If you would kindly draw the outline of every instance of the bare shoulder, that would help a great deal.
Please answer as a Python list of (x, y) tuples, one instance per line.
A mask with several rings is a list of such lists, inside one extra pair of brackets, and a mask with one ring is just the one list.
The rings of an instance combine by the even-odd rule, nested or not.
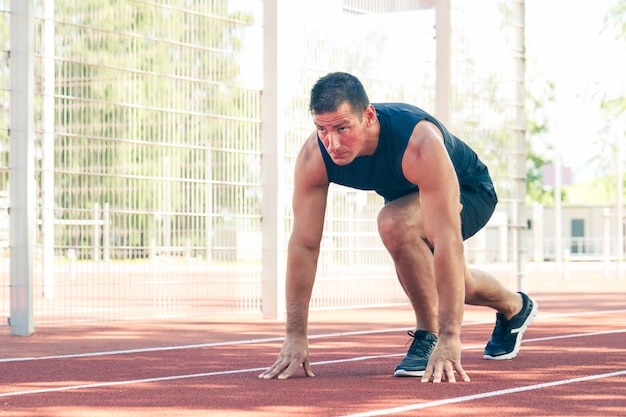
[(319, 146), (316, 132), (313, 132), (307, 139), (301, 148), (296, 161), (295, 170), (295, 174), (296, 182), (302, 185), (317, 186), (321, 186), (328, 185), (328, 179), (324, 162)]
[(434, 124), (426, 120), (422, 120), (415, 127), (410, 138), (402, 160), (402, 168), (405, 175), (409, 181), (419, 185), (421, 189), (426, 186), (425, 182), (430, 178), (438, 178), (442, 177), (444, 173), (453, 173), (452, 165), (445, 147), (442, 133), (440, 129)]
[(431, 122), (427, 120), (422, 120), (417, 123), (411, 135), (409, 142), (409, 147), (417, 147), (417, 150), (433, 145), (437, 143), (443, 144), (443, 136), (439, 128)]

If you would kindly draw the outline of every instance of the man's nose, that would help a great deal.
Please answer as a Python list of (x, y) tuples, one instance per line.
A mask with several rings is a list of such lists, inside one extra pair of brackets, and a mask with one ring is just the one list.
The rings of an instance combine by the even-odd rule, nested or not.
[(329, 151), (333, 151), (337, 150), (340, 146), (340, 140), (339, 135), (331, 133), (329, 133), (328, 136), (328, 143)]

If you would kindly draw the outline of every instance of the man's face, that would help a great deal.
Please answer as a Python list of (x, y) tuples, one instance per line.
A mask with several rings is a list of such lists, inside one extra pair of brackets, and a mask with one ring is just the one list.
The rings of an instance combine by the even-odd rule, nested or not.
[(366, 127), (365, 119), (363, 114), (355, 113), (353, 109), (349, 103), (345, 102), (333, 112), (312, 115), (320, 139), (334, 163), (338, 165), (346, 165), (350, 163), (358, 156), (360, 156), (366, 137), (365, 131)]

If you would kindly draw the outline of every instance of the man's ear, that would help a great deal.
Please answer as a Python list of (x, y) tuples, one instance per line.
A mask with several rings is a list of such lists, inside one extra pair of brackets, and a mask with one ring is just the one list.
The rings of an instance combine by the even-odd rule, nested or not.
[(376, 112), (374, 106), (370, 104), (366, 107), (364, 116), (365, 118), (366, 126), (369, 127), (374, 123), (376, 116)]

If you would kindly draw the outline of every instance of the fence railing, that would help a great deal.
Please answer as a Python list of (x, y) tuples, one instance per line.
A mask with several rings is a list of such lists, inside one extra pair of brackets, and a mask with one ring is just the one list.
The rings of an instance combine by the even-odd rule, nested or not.
[[(277, 69), (266, 65), (269, 43), (264, 44), (263, 1), (204, 0), (177, 5), (133, 0), (113, 9), (105, 0), (36, 1), (32, 28), (34, 34), (35, 114), (36, 239), (32, 267), (36, 322), (115, 320), (261, 311), (263, 203), (268, 180), (263, 179), (261, 165), (268, 161), (262, 144), (278, 143), (276, 173), (286, 197), (274, 214), (287, 235), (290, 229), (290, 192), (293, 162), (300, 146), (312, 129), (306, 98), (315, 79), (334, 69), (354, 72), (366, 83), (373, 101), (407, 101), (433, 112), (436, 93), (435, 9), (432, 2), (373, 2), (369, 0), (318, 2), (281, 2), (295, 11), (285, 27), (298, 27), (293, 36), (275, 43), (295, 42), (295, 48), (283, 48)], [(513, 203), (512, 186), (518, 179), (505, 153), (514, 153), (511, 116), (517, 82), (510, 67), (516, 54), (503, 28), (515, 28), (500, 0), (483, 0), (474, 2), (452, 1), (453, 36), (451, 128), (478, 150), (494, 175), (504, 208)], [(378, 197), (335, 188), (331, 191), (317, 283), (312, 300), (313, 308), (390, 304), (406, 301), (377, 233), (375, 219), (383, 201)], [(10, 65), (9, 2), (0, 3), (0, 194), (4, 197), (9, 187), (9, 123)], [(261, 138), (266, 108), (261, 111), (265, 73), (272, 70), (281, 75), (280, 110), (275, 119), (280, 123), (282, 137)], [(5, 243), (0, 265), (0, 324), (10, 315), (10, 250)], [(471, 53), (482, 38), (474, 36), (478, 29), (493, 32), (490, 55), (483, 57)], [(510, 264), (512, 260), (496, 248), (480, 255)], [(0, 206), (0, 243), (7, 241), (3, 213)], [(420, 54), (406, 54), (403, 48), (408, 38)], [(477, 117), (489, 109), (489, 117)], [(502, 20), (490, 18), (500, 12)]]

